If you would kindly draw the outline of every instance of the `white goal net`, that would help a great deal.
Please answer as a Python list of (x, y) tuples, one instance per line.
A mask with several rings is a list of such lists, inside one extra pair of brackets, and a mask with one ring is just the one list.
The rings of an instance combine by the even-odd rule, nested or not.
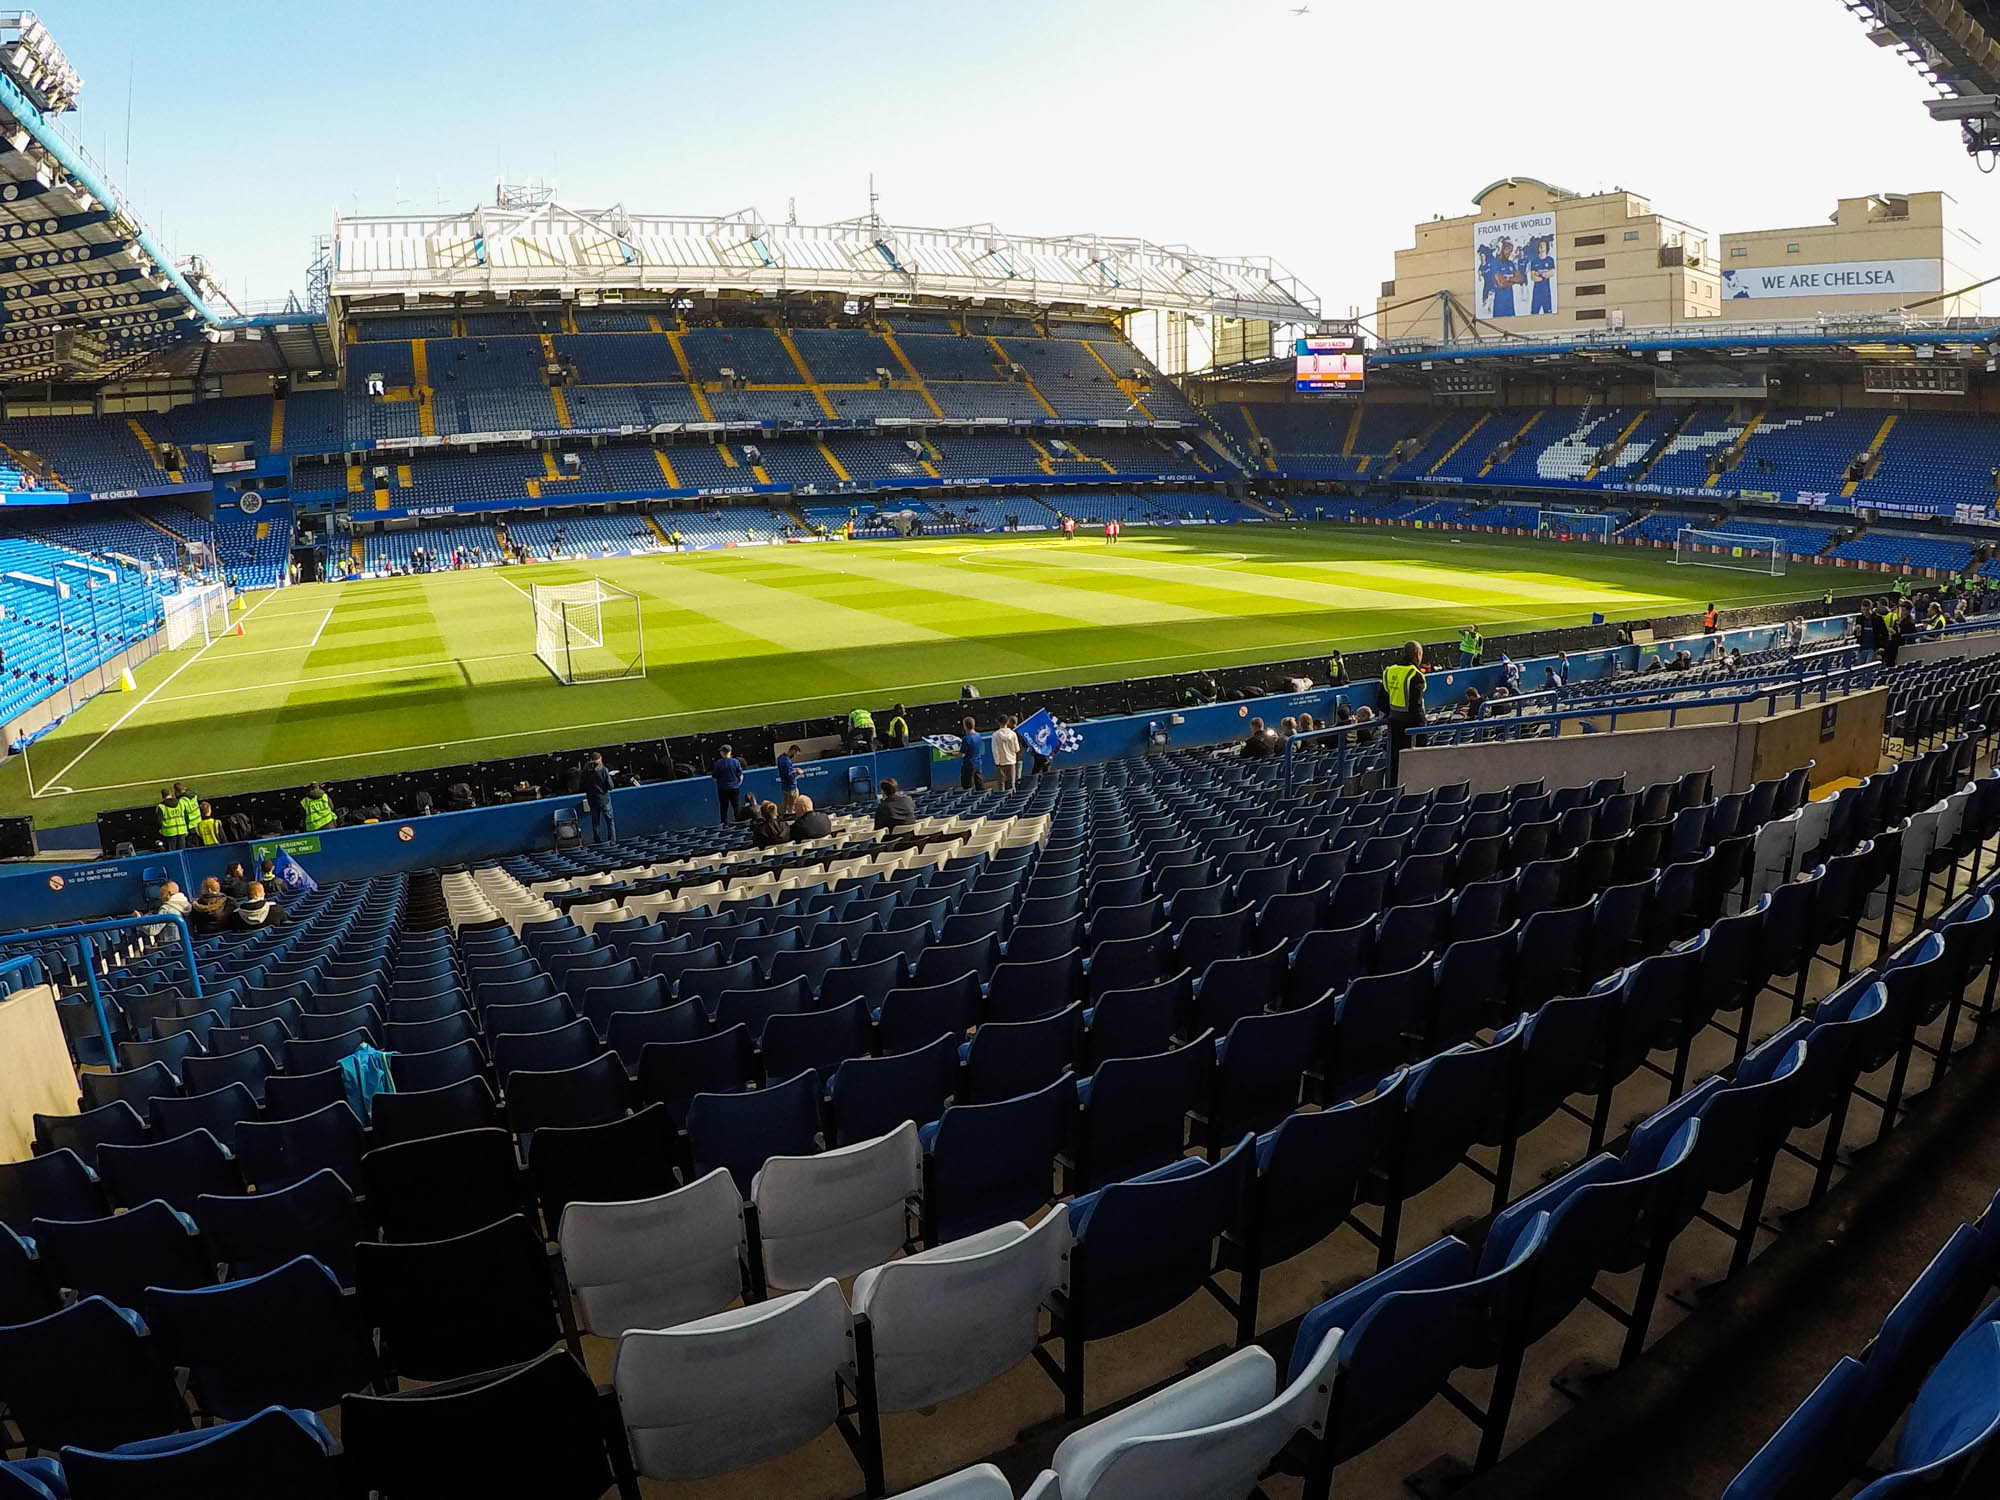
[(568, 684), (617, 680), (645, 675), (643, 629), (638, 595), (593, 578), (585, 583), (530, 586), (530, 600), (534, 615), (536, 656), (560, 682)]
[(1675, 564), (1710, 566), (1780, 575), (1786, 571), (1786, 553), (1778, 538), (1684, 527), (1675, 534)]
[(225, 584), (209, 584), (185, 589), (165, 599), (163, 606), (163, 620), (167, 649), (174, 650), (198, 642), (205, 647), (228, 630), (228, 610), (230, 591)]
[(1563, 540), (1576, 540), (1609, 543), (1614, 533), (1614, 518), (1609, 514), (1590, 512), (1541, 509), (1537, 513), (1536, 535)]

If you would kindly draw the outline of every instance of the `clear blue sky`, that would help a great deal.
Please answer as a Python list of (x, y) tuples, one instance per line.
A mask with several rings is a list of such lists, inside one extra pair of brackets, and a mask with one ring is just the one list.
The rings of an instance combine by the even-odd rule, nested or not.
[(302, 287), (311, 238), (329, 229), (333, 212), (462, 209), (489, 197), (496, 177), (553, 179), (569, 203), (720, 214), (748, 206), (813, 222), (861, 214), (872, 169), (888, 220), (942, 226), (990, 220), (1019, 233), (1092, 231), (1274, 256), (1319, 293), (1329, 314), (1371, 302), (1418, 219), (1465, 212), (1471, 192), (1502, 175), (1533, 175), (1583, 191), (1622, 185), (1710, 232), (1823, 221), (1840, 195), (1946, 189), (2000, 273), (2000, 177), (1983, 178), (1962, 155), (1954, 129), (1928, 121), (1920, 79), (1869, 41), (1838, 0), (1685, 0), (1671, 8), (1614, 0), (1553, 0), (1498, 10), (1486, 0), (1317, 0), (1298, 18), (1290, 0), (1019, 0), (1002, 6), (879, 0), (736, 0), (732, 3), (482, 0), (212, 1), (199, 7), (96, 0), (47, 4), (40, 13), (87, 81), (75, 128), (176, 254), (203, 253), (236, 297), (263, 302)]

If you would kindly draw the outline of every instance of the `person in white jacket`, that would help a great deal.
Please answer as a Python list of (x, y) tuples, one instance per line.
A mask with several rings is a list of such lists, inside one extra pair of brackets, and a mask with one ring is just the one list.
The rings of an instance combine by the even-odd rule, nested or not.
[(991, 737), (991, 747), (996, 773), (997, 786), (1003, 791), (1014, 789), (1017, 784), (1021, 745), (1014, 727), (1016, 720), (1014, 716), (1006, 715)]

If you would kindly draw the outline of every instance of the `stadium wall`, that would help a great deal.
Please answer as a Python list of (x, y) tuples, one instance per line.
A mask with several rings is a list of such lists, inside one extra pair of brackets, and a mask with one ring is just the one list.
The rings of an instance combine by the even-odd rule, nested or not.
[(1540, 778), (1552, 786), (1574, 785), (1622, 773), (1628, 786), (1640, 786), (1712, 767), (1717, 792), (1732, 792), (1812, 760), (1814, 785), (1869, 774), (1879, 767), (1888, 690), (1883, 687), (1787, 711), (1766, 719), (1666, 727), (1461, 746), (1413, 747), (1401, 756), (1401, 782), (1416, 793), (1469, 780), (1475, 792), (1503, 789), (1518, 782)]
[(56, 1009), (57, 997), (53, 986), (40, 985), (14, 993), (0, 1001), (0, 1057), (6, 1058), (6, 1066), (0, 1069), (0, 1163), (28, 1160), (35, 1148), (34, 1117), (38, 1114), (70, 1114), (76, 1110), (76, 1076)]
[[(1721, 311), (1723, 318), (1762, 321), (1799, 315), (1885, 314), (1917, 303), (1924, 317), (1979, 316), (1982, 299), (1976, 289), (1957, 296), (1939, 296), (1973, 286), (1982, 279), (1979, 244), (1950, 222), (1956, 202), (1940, 191), (1840, 199), (1831, 222), (1723, 234), (1719, 264), (1723, 280)], [(1843, 295), (1840, 287), (1886, 284), (1886, 291)], [(1782, 295), (1759, 295), (1773, 284)]]
[(1720, 291), (1706, 232), (1655, 213), (1645, 199), (1622, 190), (1582, 197), (1530, 178), (1508, 178), (1490, 185), (1475, 198), (1476, 212), (1461, 217), (1437, 219), (1414, 226), (1412, 247), (1396, 252), (1393, 279), (1382, 286), (1375, 325), (1382, 339), (1443, 335), (1440, 293), (1451, 293), (1466, 311), (1481, 313), (1478, 226), (1553, 214), (1554, 312), (1531, 315), (1528, 288), (1521, 287), (1516, 313), (1497, 324), (1513, 335), (1609, 327), (1619, 314), (1627, 327), (1655, 327), (1717, 316)]

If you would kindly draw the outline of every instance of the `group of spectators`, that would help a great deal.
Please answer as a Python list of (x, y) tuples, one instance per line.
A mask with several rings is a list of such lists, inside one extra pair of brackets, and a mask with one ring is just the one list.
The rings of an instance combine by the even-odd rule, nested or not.
[[(995, 769), (995, 787), (1004, 792), (1017, 788), (1023, 745), (1016, 728), (1019, 719), (1013, 715), (1002, 715), (996, 727), (988, 737)], [(961, 789), (983, 790), (985, 783), (980, 760), (982, 744), (975, 718), (967, 716), (962, 722), (959, 749)]]
[(776, 760), (783, 802), (742, 800), (745, 769), (729, 744), (723, 744), (710, 770), (717, 794), (719, 816), (725, 822), (746, 821), (753, 843), (759, 847), (826, 837), (833, 833), (831, 820), (799, 786), (801, 747), (793, 743)]
[(1856, 643), (1863, 652), (1871, 652), (1886, 666), (1894, 666), (1904, 643), (1912, 638), (1938, 633), (1951, 625), (1965, 622), (1973, 611), (1973, 601), (1969, 590), (1953, 587), (1957, 580), (1949, 580), (1938, 594), (1902, 592), (1898, 596), (1866, 600), (1857, 619)]
[[(257, 931), (286, 924), (290, 919), (282, 907), (267, 897), (265, 881), (274, 880), (273, 866), (267, 861), (262, 865), (259, 878), (250, 878), (240, 862), (230, 864), (224, 876), (203, 878), (196, 896), (190, 899), (175, 880), (163, 881), (154, 916), (182, 916), (197, 935), (229, 931)], [(171, 934), (171, 925), (164, 923), (148, 928), (148, 934), (157, 940)]]

